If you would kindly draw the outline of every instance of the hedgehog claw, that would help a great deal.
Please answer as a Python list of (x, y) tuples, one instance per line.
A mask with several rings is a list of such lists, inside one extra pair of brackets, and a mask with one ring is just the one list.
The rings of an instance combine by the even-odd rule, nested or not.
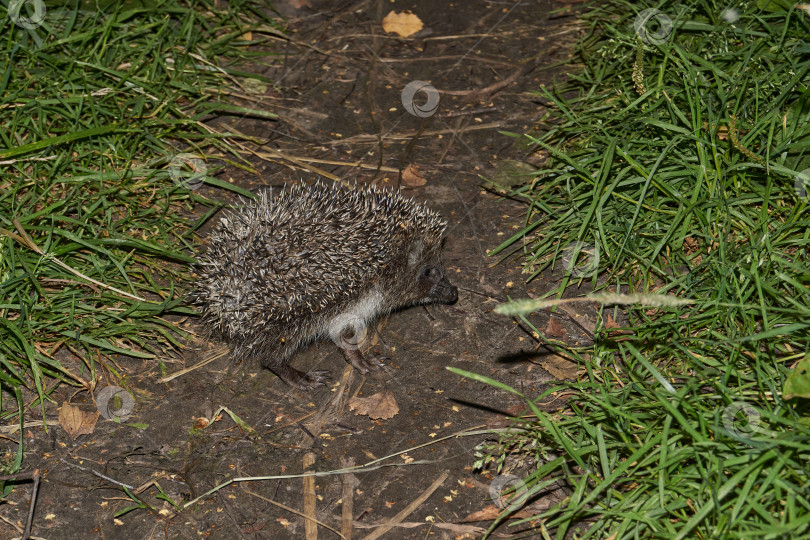
[(329, 371), (323, 370), (314, 370), (308, 373), (302, 372), (287, 365), (280, 365), (268, 366), (278, 377), (288, 384), (303, 390), (307, 390), (317, 387), (326, 385), (326, 381), (330, 378)]
[(374, 354), (363, 359), (365, 363), (370, 371), (376, 371), (382, 369), (384, 366), (384, 360), (389, 360), (389, 358), (380, 355)]
[(315, 388), (315, 387), (326, 386), (327, 381), (331, 379), (329, 370), (314, 370), (307, 373), (301, 382), (304, 389)]
[(380, 370), (384, 367), (382, 360), (386, 358), (375, 354), (367, 357), (363, 356), (357, 349), (353, 351), (347, 351), (346, 357), (349, 363), (363, 375)]

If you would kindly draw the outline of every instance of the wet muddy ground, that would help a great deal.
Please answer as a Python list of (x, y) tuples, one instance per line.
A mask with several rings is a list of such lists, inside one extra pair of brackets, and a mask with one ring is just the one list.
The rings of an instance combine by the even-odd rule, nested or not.
[[(50, 428), (27, 427), (26, 468), (43, 471), (33, 523), (34, 538), (303, 538), (306, 534), (305, 510), (313, 505), (321, 538), (331, 538), (351, 524), (356, 539), (393, 523), (384, 538), (478, 538), (500, 509), (492, 497), (494, 471), (474, 472), (475, 446), (497, 437), (480, 431), (509, 426), (509, 417), (524, 410), (517, 396), (448, 372), (447, 365), (489, 376), (533, 396), (558, 379), (576, 377), (576, 366), (548, 353), (523, 325), (491, 311), (508, 297), (540, 296), (558, 284), (556, 274), (546, 273), (526, 285), (517, 256), (501, 261), (486, 254), (515, 233), (525, 218), (526, 206), (483, 189), (486, 177), (508, 182), (517, 169), (497, 165), (504, 159), (539, 165), (544, 155), (527, 153), (526, 145), (502, 132), (532, 132), (550, 103), (531, 92), (565, 77), (562, 66), (583, 30), (577, 19), (578, 4), (546, 0), (437, 2), (425, 0), (291, 1), (278, 7), (288, 20), (289, 39), (266, 44), (267, 54), (250, 67), (277, 83), (234, 93), (235, 103), (278, 113), (278, 121), (234, 116), (210, 120), (213, 128), (254, 136), (258, 144), (244, 146), (258, 176), (230, 166), (216, 175), (251, 190), (329, 177), (388, 186), (402, 185), (404, 194), (426, 202), (449, 221), (445, 252), (448, 275), (460, 291), (455, 305), (418, 307), (394, 314), (379, 323), (372, 350), (387, 358), (384, 375), (364, 378), (348, 372), (339, 350), (331, 343), (320, 343), (297, 354), (292, 364), (299, 369), (330, 369), (333, 384), (310, 392), (289, 388), (270, 372), (250, 363), (233, 366), (222, 344), (197, 339), (178, 355), (155, 360), (119, 359), (117, 365), (135, 396), (134, 409), (123, 424), (100, 420), (92, 433), (71, 439), (58, 424), (56, 406), (45, 408)], [(595, 321), (592, 305), (557, 312), (541, 311), (530, 318), (546, 337), (570, 343), (587, 343)], [(21, 484), (0, 511), (0, 538), (19, 537), (25, 522), (32, 484)], [(406, 111), (400, 95), (411, 81), (428, 81), (442, 96), (435, 114), (419, 116)], [(160, 498), (161, 492), (181, 506), (232, 478), (297, 475), (305, 470), (333, 472), (351, 465), (371, 465), (355, 473), (234, 482), (183, 510)], [(380, 23), (390, 10), (411, 10), (425, 25), (417, 35), (404, 39), (385, 32)], [(384, 418), (372, 418), (348, 407), (348, 398), (374, 396), (383, 391), (390, 400), (371, 409)], [(68, 399), (82, 410), (96, 410), (90, 397), (65, 386), (53, 394), (58, 403)], [(159, 380), (219, 352), (225, 353), (203, 366), (165, 382)], [(528, 523), (517, 528), (499, 527), (498, 536), (535, 531)], [(535, 503), (536, 510), (558, 499), (558, 491)], [(204, 194), (237, 202), (234, 197), (212, 189)], [(426, 106), (424, 91), (415, 96), (416, 107)], [(133, 505), (142, 506), (116, 518), (116, 514)], [(545, 406), (555, 410), (561, 403), (550, 400)], [(182, 323), (193, 332), (194, 318)]]

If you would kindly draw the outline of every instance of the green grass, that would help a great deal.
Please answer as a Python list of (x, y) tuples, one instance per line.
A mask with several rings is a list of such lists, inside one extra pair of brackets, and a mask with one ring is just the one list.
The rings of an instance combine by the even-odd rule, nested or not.
[[(195, 192), (182, 152), (200, 155), (208, 174), (194, 180), (229, 187), (212, 176), (225, 161), (247, 168), (233, 152), (233, 135), (210, 130), (203, 122), (216, 112), (252, 113), (232, 106), (230, 93), (260, 92), (270, 82), (257, 75), (248, 77), (235, 67), (251, 58), (247, 46), (259, 44), (279, 31), (254, 1), (219, 2), (143, 1), (124, 2), (48, 3), (43, 23), (35, 28), (20, 28), (3, 12), (0, 21), (0, 168), (0, 381), (4, 396), (0, 418), (17, 415), (22, 423), (24, 408), (42, 408), (58, 384), (70, 384), (91, 389), (96, 381), (125, 383), (115, 361), (119, 355), (156, 359), (178, 347), (179, 328), (167, 315), (188, 315), (179, 286), (188, 279), (195, 230), (217, 206)], [(34, 398), (23, 403), (23, 387), (33, 391)], [(210, 207), (202, 216), (191, 213), (200, 204)], [(20, 467), (22, 445), (10, 472)]]
[[(565, 87), (537, 94), (554, 111), (541, 137), (528, 139), (550, 158), (531, 184), (511, 192), (530, 205), (524, 229), (495, 251), (502, 256), (522, 251), (530, 279), (567, 253), (584, 269), (597, 253), (599, 273), (569, 266), (562, 284), (550, 296), (577, 282), (622, 293), (658, 293), (693, 299), (691, 306), (632, 308), (626, 333), (604, 327), (605, 318), (619, 308), (603, 308), (594, 347), (560, 349), (586, 369), (580, 381), (554, 388), (571, 393), (567, 409), (558, 414), (542, 414), (507, 439), (495, 457), (502, 463), (509, 451), (532, 455), (540, 465), (526, 481), (532, 492), (550, 478), (563, 481), (572, 491), (563, 503), (538, 516), (551, 536), (562, 538), (576, 528), (582, 538), (762, 538), (810, 536), (810, 424), (806, 398), (782, 399), (784, 380), (810, 347), (810, 206), (810, 71), (810, 13), (743, 2), (733, 23), (722, 17), (727, 4), (709, 1), (631, 3), (613, 0), (592, 6), (585, 17), (591, 31), (577, 49), (579, 68)], [(632, 30), (636, 13), (651, 6), (672, 19), (674, 32), (659, 44), (642, 42)]]

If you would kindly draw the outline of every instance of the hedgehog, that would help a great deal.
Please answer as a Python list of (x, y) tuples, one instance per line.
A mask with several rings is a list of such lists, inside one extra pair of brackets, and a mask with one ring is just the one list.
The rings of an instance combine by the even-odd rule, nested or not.
[(198, 258), (196, 269), (199, 279), (191, 300), (199, 310), (204, 328), (231, 344), (233, 358), (239, 360), (255, 357), (287, 384), (303, 389), (322, 386), (329, 377), (328, 370), (305, 373), (289, 366), (293, 353), (316, 340), (330, 337), (342, 350), (346, 360), (363, 374), (383, 367), (378, 357), (365, 358), (359, 348), (367, 329), (380, 317), (410, 306), (435, 303), (451, 304), (457, 300), (458, 290), (446, 277), (442, 250), (447, 223), (437, 213), (398, 192), (372, 186), (341, 186), (319, 182), (309, 185), (287, 185), (274, 198), (263, 192), (251, 203), (229, 212), (213, 229), (207, 251)]

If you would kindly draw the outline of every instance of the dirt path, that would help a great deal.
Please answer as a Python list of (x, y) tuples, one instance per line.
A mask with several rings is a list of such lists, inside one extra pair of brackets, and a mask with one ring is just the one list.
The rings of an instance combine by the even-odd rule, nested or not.
[[(565, 59), (581, 29), (568, 5), (547, 0), (436, 2), (431, 0), (338, 2), (311, 0), (302, 7), (281, 6), (289, 21), (291, 41), (273, 43), (278, 55), (264, 57), (255, 67), (278, 84), (241, 103), (279, 113), (279, 122), (234, 117), (215, 120), (218, 129), (232, 129), (267, 142), (253, 148), (259, 177), (231, 168), (219, 175), (251, 190), (324, 176), (405, 187), (405, 193), (429, 204), (451, 222), (445, 251), (450, 279), (460, 288), (456, 305), (409, 309), (382, 322), (374, 349), (389, 358), (385, 378), (353, 379), (338, 393), (345, 363), (332, 343), (322, 343), (298, 354), (293, 363), (300, 369), (330, 369), (335, 385), (308, 394), (286, 386), (269, 372), (251, 364), (231, 369), (226, 357), (162, 385), (158, 378), (194, 364), (211, 351), (186, 350), (184, 364), (166, 358), (165, 365), (128, 359), (119, 362), (138, 398), (128, 423), (139, 427), (100, 422), (93, 434), (72, 441), (59, 427), (27, 429), (27, 466), (46, 472), (38, 496), (33, 535), (48, 538), (304, 538), (306, 520), (284, 506), (303, 512), (306, 505), (302, 479), (279, 479), (232, 484), (180, 514), (159, 498), (154, 478), (173, 501), (189, 500), (233, 477), (298, 474), (308, 458), (314, 471), (330, 471), (400, 453), (376, 470), (315, 478), (314, 501), (318, 519), (339, 531), (343, 513), (355, 520), (354, 538), (363, 537), (416, 502), (415, 508), (401, 520), (413, 526), (393, 528), (385, 538), (461, 537), (489, 523), (464, 521), (470, 516), (493, 519), (498, 509), (489, 496), (494, 475), (472, 473), (475, 448), (486, 435), (442, 438), (467, 430), (507, 425), (504, 414), (523, 410), (516, 397), (446, 371), (448, 365), (494, 377), (532, 396), (572, 368), (536, 352), (537, 342), (513, 320), (490, 312), (508, 296), (540, 295), (551, 287), (549, 279), (537, 279), (527, 288), (516, 260), (498, 265), (485, 254), (513, 234), (525, 216), (525, 206), (481, 190), (481, 176), (493, 177), (498, 160), (541, 161), (499, 131), (529, 132), (544, 112), (541, 99), (529, 93), (561, 76), (554, 64)], [(532, 321), (559, 340), (588, 340), (587, 318), (541, 312)], [(347, 410), (344, 398), (369, 395), (388, 390), (400, 408), (393, 418), (374, 420)], [(442, 95), (434, 115), (413, 115), (404, 109), (401, 94), (410, 81), (429, 81)], [(411, 9), (426, 25), (417, 37), (402, 39), (383, 32), (379, 22), (391, 10)], [(24, 523), (30, 489), (23, 486), (9, 498), (0, 527), (2, 538), (20, 536), (9, 523)], [(200, 432), (198, 419), (214, 414), (223, 405), (257, 431), (254, 435), (239, 429), (227, 414)], [(154, 511), (140, 508), (115, 519), (114, 514), (135, 503), (120, 488), (125, 483)], [(93, 404), (79, 395), (72, 402), (89, 409)], [(71, 398), (69, 390), (59, 390), (56, 400)], [(555, 500), (553, 495), (536, 503), (536, 509)], [(337, 537), (321, 526), (321, 538)], [(416, 106), (423, 106), (424, 93), (416, 94)]]

